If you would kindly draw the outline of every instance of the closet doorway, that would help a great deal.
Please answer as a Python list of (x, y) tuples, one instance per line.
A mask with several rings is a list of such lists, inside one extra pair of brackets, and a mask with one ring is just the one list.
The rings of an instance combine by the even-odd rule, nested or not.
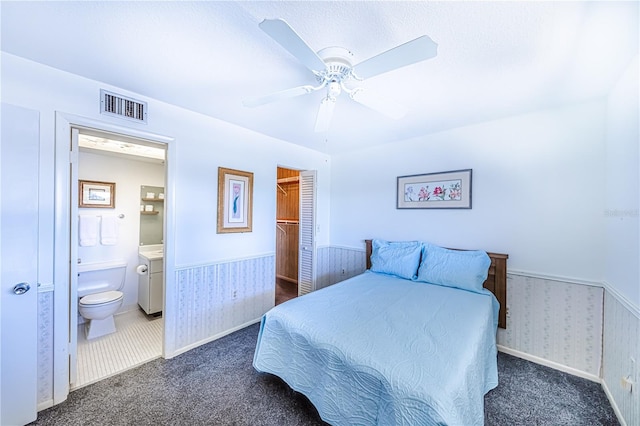
[(275, 303), (277, 305), (298, 296), (299, 249), (300, 199), (300, 171), (286, 168), (278, 167), (277, 172), (277, 186), (276, 191), (277, 195), (276, 214), (276, 280)]

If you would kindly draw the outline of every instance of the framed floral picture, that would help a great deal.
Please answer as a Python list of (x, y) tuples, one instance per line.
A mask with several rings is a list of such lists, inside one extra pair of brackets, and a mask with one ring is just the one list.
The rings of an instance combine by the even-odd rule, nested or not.
[(407, 176), (401, 176), (397, 178), (397, 209), (472, 209), (472, 169), (460, 170)]
[(92, 181), (84, 180), (79, 180), (79, 190), (78, 199), (80, 208), (115, 208), (115, 183), (109, 182)]
[(252, 199), (253, 173), (219, 167), (218, 170), (218, 201), (217, 224), (217, 233), (227, 233), (252, 232)]

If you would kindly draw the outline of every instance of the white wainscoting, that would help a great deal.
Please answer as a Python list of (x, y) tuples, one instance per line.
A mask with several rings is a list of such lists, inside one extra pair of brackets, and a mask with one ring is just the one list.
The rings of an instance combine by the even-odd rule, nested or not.
[(603, 287), (568, 282), (548, 277), (538, 277), (509, 273), (507, 280), (507, 328), (498, 330), (498, 345), (580, 371), (593, 380), (597, 380), (600, 374), (602, 339), (602, 319)]
[[(629, 425), (640, 425), (640, 316), (637, 311), (629, 310), (630, 305), (624, 299), (607, 288), (604, 299), (604, 331), (603, 370), (602, 374), (603, 386), (621, 423)], [(625, 390), (622, 385), (622, 379), (630, 375), (634, 383), (632, 392)], [(632, 362), (631, 358), (635, 359), (635, 367)]]
[(53, 406), (53, 356), (54, 352), (53, 343), (53, 294), (53, 286), (43, 286), (38, 289), (38, 347), (37, 395), (38, 411)]
[(320, 289), (360, 274), (364, 272), (366, 268), (366, 252), (363, 250), (333, 246), (326, 246), (317, 248), (317, 270), (316, 289)]
[(180, 353), (222, 336), (260, 319), (275, 303), (275, 254), (214, 264), (176, 268), (175, 279), (177, 287), (177, 313), (174, 325), (176, 353)]

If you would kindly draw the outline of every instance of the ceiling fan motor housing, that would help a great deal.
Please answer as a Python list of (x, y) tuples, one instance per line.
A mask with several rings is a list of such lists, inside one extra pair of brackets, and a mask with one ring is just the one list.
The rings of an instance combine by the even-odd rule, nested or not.
[[(352, 74), (352, 64), (353, 54), (347, 49), (340, 47), (328, 47), (318, 51), (317, 53), (320, 58), (325, 62), (326, 66), (324, 70), (317, 72), (317, 78), (320, 83), (326, 83), (336, 82), (339, 84), (351, 78)], [(340, 93), (340, 88), (338, 87), (338, 92), (336, 95)], [(331, 93), (331, 87), (329, 87), (329, 92)]]

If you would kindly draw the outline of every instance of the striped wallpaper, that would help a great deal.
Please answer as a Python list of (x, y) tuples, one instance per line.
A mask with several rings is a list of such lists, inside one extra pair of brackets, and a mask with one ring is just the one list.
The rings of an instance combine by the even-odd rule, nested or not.
[(172, 328), (167, 326), (168, 332), (174, 332), (175, 349), (187, 348), (206, 342), (216, 336), (259, 318), (275, 304), (275, 255), (266, 256), (180, 269), (176, 269), (175, 281), (178, 289), (177, 314)]
[[(603, 365), (602, 376), (606, 392), (610, 395), (609, 399), (615, 401), (615, 408), (619, 415), (625, 419), (627, 426), (640, 425), (640, 364), (640, 318), (637, 312), (632, 312), (616, 297), (607, 289), (604, 298), (604, 330)], [(621, 379), (630, 375), (635, 384), (632, 392), (625, 391), (621, 384)], [(635, 367), (632, 363), (631, 358), (635, 359)]]
[(37, 377), (38, 385), (37, 394), (38, 410), (47, 408), (53, 405), (53, 383), (54, 379), (53, 368), (53, 356), (54, 352), (53, 343), (53, 323), (54, 319), (53, 314), (53, 286), (49, 286), (45, 292), (39, 289), (38, 296), (38, 356)]
[(603, 288), (599, 287), (521, 275), (508, 274), (507, 285), (507, 328), (498, 331), (498, 344), (508, 348), (550, 361), (587, 373), (598, 378), (600, 372), (602, 339), (602, 316)]

